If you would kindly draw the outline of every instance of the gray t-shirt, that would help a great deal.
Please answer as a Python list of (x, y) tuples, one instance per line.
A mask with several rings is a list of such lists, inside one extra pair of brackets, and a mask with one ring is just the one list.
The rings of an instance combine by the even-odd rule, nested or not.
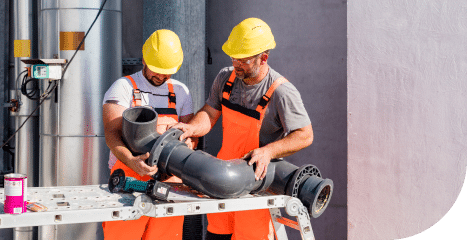
[[(299, 92), (289, 81), (279, 86), (272, 95), (267, 109), (265, 115), (260, 132), (260, 147), (283, 138), (292, 131), (309, 125), (311, 122), (304, 106)], [(261, 98), (267, 91), (274, 81), (282, 76), (270, 67), (266, 76), (261, 82), (254, 85), (247, 85), (240, 79), (236, 78), (234, 82), (230, 98), (231, 103), (237, 104), (249, 109), (255, 110)], [(233, 67), (227, 67), (222, 69), (216, 77), (212, 86), (209, 97), (205, 103), (217, 110), (222, 110), (221, 104), (222, 98), (222, 91), (233, 70)]]

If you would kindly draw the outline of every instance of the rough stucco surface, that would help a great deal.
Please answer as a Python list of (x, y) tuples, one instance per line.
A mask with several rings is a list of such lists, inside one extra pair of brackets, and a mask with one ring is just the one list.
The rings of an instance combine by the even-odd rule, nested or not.
[(460, 0), (443, 1), (369, 0), (355, 0), (348, 3), (348, 194), (348, 207), (349, 239), (393, 239), (407, 237), (425, 230), (437, 222), (450, 208), (456, 199), (464, 181), (467, 152), (467, 83), (466, 79), (467, 67), (467, 2)]

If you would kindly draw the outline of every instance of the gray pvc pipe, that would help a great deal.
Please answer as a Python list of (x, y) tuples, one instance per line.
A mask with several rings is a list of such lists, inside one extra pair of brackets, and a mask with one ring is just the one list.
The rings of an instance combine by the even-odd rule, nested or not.
[[(173, 141), (167, 145), (166, 149), (171, 150), (169, 155), (162, 153), (159, 161), (167, 163), (164, 169), (164, 164), (158, 164), (162, 170), (170, 175), (174, 175), (180, 177), (184, 183), (201, 192), (209, 196), (219, 198), (233, 198), (248, 194), (253, 191), (257, 191), (261, 187), (264, 180), (256, 181), (255, 178), (253, 166), (249, 166), (245, 160), (241, 159), (235, 159), (227, 161), (221, 160), (210, 155), (202, 151), (194, 151), (190, 149), (184, 144), (179, 144), (170, 149), (172, 143), (177, 144)], [(266, 178), (273, 178), (273, 172), (270, 172)]]
[(148, 107), (135, 107), (124, 111), (122, 115), (123, 119), (122, 126), (122, 130), (123, 140), (127, 146), (134, 155), (140, 155), (150, 151), (155, 142), (160, 135), (156, 132), (157, 120), (158, 114), (152, 109)]
[[(286, 194), (299, 198), (313, 216), (318, 217), (326, 208), (332, 194), (333, 182), (328, 179), (322, 179), (318, 170), (309, 164), (300, 168), (286, 161), (273, 159), (268, 166), (268, 171), (264, 179), (255, 181), (254, 166), (249, 166), (246, 160), (240, 159), (222, 160), (202, 151), (194, 151), (178, 139), (182, 132), (177, 129), (169, 129), (162, 136), (156, 132), (157, 114), (152, 108), (138, 107), (125, 110), (123, 114), (123, 139), (133, 153), (140, 154), (150, 152), (149, 165), (157, 165), (160, 172), (176, 176), (182, 179), (183, 183), (211, 197), (220, 198), (233, 198), (255, 192), (266, 191), (276, 194)], [(309, 171), (318, 171), (318, 176), (310, 175)]]

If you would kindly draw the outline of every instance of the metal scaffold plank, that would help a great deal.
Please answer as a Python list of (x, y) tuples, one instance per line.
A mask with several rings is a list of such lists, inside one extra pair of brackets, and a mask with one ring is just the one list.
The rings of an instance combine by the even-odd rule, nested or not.
[(147, 195), (139, 193), (111, 193), (106, 185), (98, 185), (63, 187), (38, 187), (28, 188), (27, 201), (39, 203), (48, 208), (45, 212), (28, 212), (20, 214), (6, 214), (3, 210), (5, 198), (4, 189), (0, 189), (0, 228), (6, 228), (84, 223), (123, 220), (130, 220), (137, 219), (143, 215), (153, 217), (167, 217), (250, 210), (263, 209), (270, 209), (272, 217), (276, 230), (280, 230), (277, 236), (283, 236), (278, 239), (287, 239), (283, 227), (291, 224), (285, 224), (284, 219), (280, 214), (279, 208), (284, 208), (299, 220), (291, 226), (301, 231), (303, 239), (314, 239), (307, 211), (298, 199), (285, 195), (270, 195), (266, 193), (253, 195), (248, 195), (233, 199), (212, 199), (181, 184), (172, 184), (167, 201), (159, 201), (151, 199)]
[(47, 207), (47, 211), (41, 212), (33, 212), (29, 211), (21, 214), (5, 214), (3, 210), (5, 198), (4, 189), (0, 189), (0, 200), (1, 204), (0, 208), (0, 228), (5, 228), (29, 226), (36, 226), (66, 224), (120, 220), (127, 219), (134, 202), (136, 196), (131, 194), (114, 194), (109, 192), (106, 185), (93, 185), (89, 186), (61, 187), (28, 188), (27, 201), (39, 203)]

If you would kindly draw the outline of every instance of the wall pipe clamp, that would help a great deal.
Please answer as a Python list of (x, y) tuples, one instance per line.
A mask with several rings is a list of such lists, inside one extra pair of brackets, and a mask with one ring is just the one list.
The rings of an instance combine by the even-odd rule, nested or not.
[(329, 179), (323, 179), (318, 169), (314, 166), (309, 164), (299, 167), (281, 159), (273, 159), (268, 166), (266, 177), (262, 180), (255, 181), (254, 166), (250, 166), (244, 159), (221, 160), (205, 152), (199, 150), (195, 151), (191, 149), (183, 142), (178, 140), (183, 131), (176, 129), (170, 129), (161, 135), (157, 133), (156, 128), (158, 115), (153, 109), (146, 107), (134, 107), (123, 111), (123, 140), (134, 155), (144, 154), (149, 151), (148, 165), (157, 166), (160, 172), (170, 175), (174, 175), (182, 179), (183, 183), (211, 197), (218, 198), (236, 198), (247, 194), (265, 191), (275, 194), (285, 194), (300, 199), (303, 204), (314, 218), (319, 217), (327, 207), (333, 192), (333, 181)]

